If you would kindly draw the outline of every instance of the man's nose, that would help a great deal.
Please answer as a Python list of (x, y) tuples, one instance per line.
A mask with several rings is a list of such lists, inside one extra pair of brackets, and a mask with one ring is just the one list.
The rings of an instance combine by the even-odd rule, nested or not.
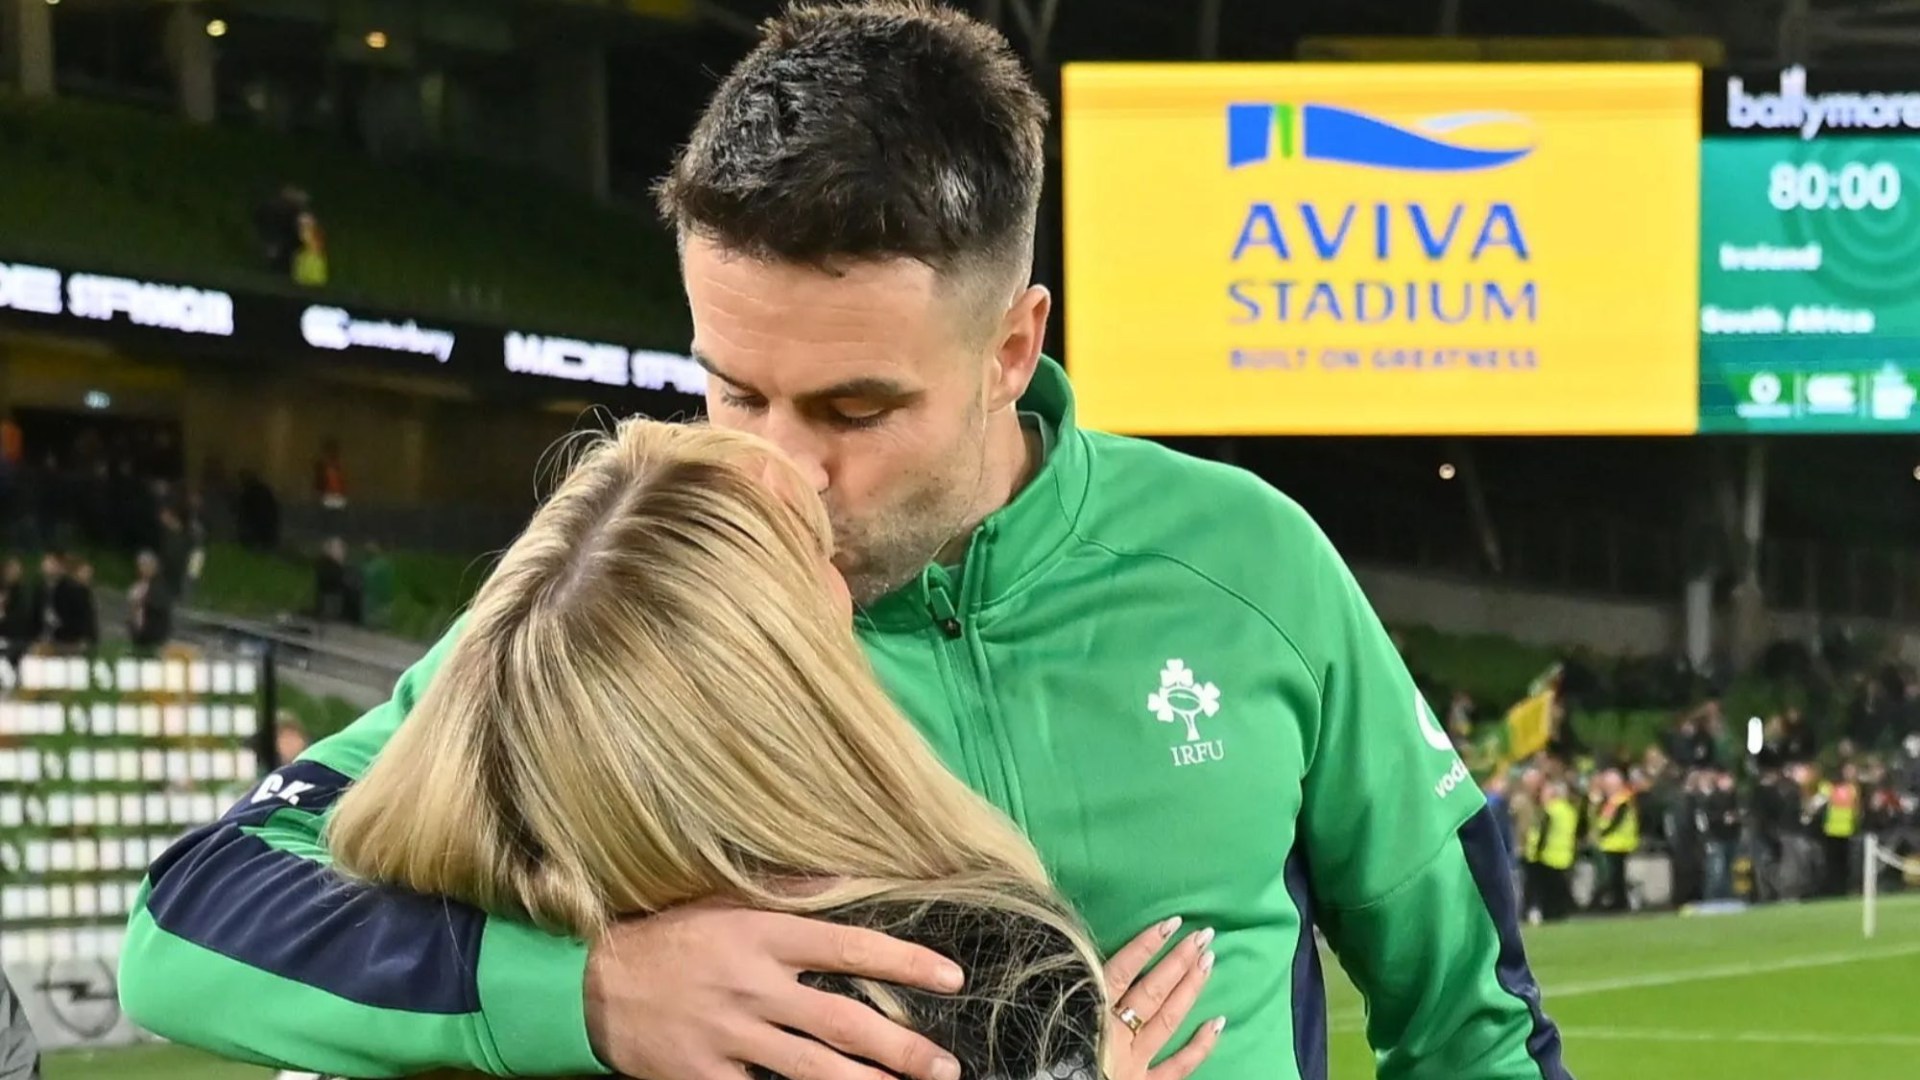
[(806, 481), (816, 493), (824, 493), (829, 486), (828, 449), (823, 440), (803, 422), (796, 418), (776, 415), (769, 417), (763, 435), (786, 455), (799, 469)]

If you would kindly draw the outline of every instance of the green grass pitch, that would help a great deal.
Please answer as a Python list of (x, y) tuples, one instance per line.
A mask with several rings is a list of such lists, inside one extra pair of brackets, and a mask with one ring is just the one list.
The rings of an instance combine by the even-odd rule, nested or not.
[[(1648, 1077), (1738, 1076), (1745, 1080), (1804, 1080), (1809, 1077), (1887, 1077), (1920, 1075), (1920, 1024), (1915, 1023), (1915, 989), (1920, 986), (1920, 895), (1883, 899), (1876, 938), (1861, 937), (1859, 900), (1777, 907), (1734, 916), (1688, 917), (1667, 914), (1584, 921), (1530, 931), (1526, 946), (1545, 989), (1548, 1009), (1564, 1030), (1569, 1067), (1580, 1080), (1644, 1080)], [(45, 1080), (271, 1080), (269, 1071), (228, 1064), (170, 1046), (89, 1054), (50, 1055)], [(1365, 1080), (1373, 1075), (1360, 998), (1330, 966), (1333, 1080)]]

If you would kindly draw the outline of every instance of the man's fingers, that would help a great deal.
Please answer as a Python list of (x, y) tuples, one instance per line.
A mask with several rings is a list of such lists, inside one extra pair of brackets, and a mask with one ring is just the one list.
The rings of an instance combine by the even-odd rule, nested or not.
[(965, 977), (958, 965), (930, 949), (904, 942), (877, 931), (804, 918), (781, 916), (786, 923), (773, 938), (773, 952), (777, 959), (798, 971), (855, 975), (936, 992), (953, 993), (963, 988)]
[[(1154, 1012), (1149, 1012), (1139, 1006), (1133, 1006), (1149, 1019), (1136, 1038), (1135, 1047), (1147, 1060), (1151, 1060), (1168, 1044), (1185, 1021), (1212, 973), (1214, 953), (1204, 951), (1199, 960), (1188, 969)], [(1211, 937), (1205, 933), (1194, 938)], [(1160, 974), (1157, 967), (1154, 974)]]
[(752, 1043), (746, 1055), (749, 1061), (789, 1080), (893, 1080), (884, 1073), (856, 1062), (823, 1043), (767, 1025), (764, 1035)]
[(1178, 929), (1182, 920), (1175, 916), (1149, 928), (1124, 946), (1105, 964), (1104, 971), (1109, 999), (1117, 1001), (1125, 994), (1149, 963), (1167, 943)]
[(1218, 1018), (1204, 1024), (1182, 1049), (1157, 1066), (1148, 1070), (1147, 1080), (1186, 1080), (1211, 1053), (1215, 1047), (1225, 1023), (1225, 1018)]
[(790, 1006), (774, 1009), (773, 1022), (824, 1042), (853, 1057), (863, 1058), (898, 1076), (924, 1080), (960, 1080), (959, 1061), (936, 1043), (887, 1019), (871, 1007), (846, 996), (800, 987)]

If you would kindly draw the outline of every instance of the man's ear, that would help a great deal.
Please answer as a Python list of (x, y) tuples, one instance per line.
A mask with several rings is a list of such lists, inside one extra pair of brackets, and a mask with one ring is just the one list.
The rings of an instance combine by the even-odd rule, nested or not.
[(987, 397), (988, 412), (996, 412), (1014, 405), (1026, 391), (1035, 373), (1043, 345), (1052, 302), (1049, 290), (1039, 285), (1031, 285), (1020, 293), (1003, 314), (993, 340), (992, 353), (993, 370)]

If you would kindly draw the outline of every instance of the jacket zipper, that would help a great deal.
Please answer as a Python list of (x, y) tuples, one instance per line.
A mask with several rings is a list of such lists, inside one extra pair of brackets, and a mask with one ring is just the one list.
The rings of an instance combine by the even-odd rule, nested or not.
[(984, 795), (1018, 821), (1020, 815), (1015, 792), (1011, 791), (1011, 769), (999, 734), (994, 729), (993, 711), (985, 700), (984, 678), (972, 642), (966, 640), (966, 627), (959, 609), (970, 594), (977, 592), (984, 568), (984, 551), (993, 536), (990, 525), (977, 532), (964, 561), (958, 599), (952, 578), (942, 566), (929, 567), (923, 579), (925, 600), (932, 624), (944, 640), (944, 651), (952, 687), (955, 724), (971, 752)]
[(951, 579), (943, 568), (936, 566), (928, 569), (925, 581), (927, 605), (935, 625), (948, 640), (958, 640), (962, 638), (964, 630), (953, 596)]

